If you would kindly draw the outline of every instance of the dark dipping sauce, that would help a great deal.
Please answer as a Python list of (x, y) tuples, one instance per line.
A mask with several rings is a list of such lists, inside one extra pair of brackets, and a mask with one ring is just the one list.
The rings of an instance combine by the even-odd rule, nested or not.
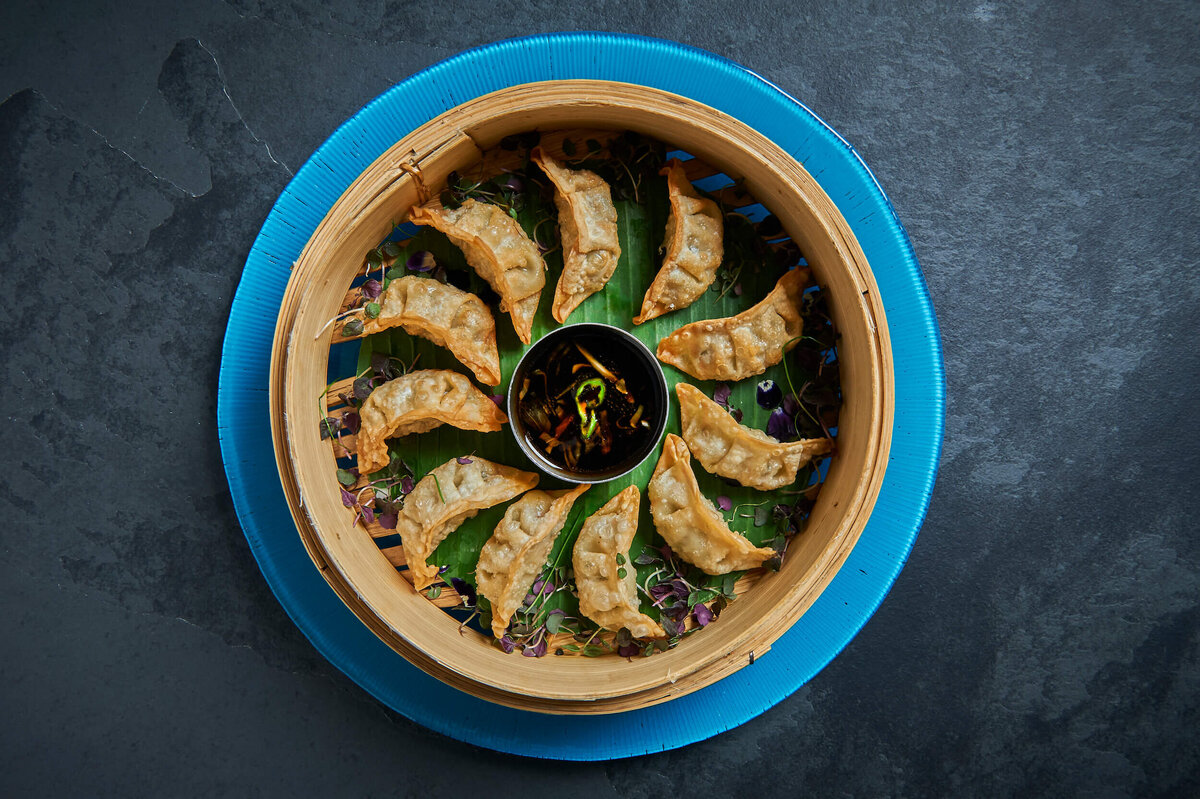
[(539, 342), (526, 359), (518, 385), (514, 385), (520, 432), (528, 447), (555, 466), (584, 478), (619, 473), (641, 462), (654, 442), (663, 408), (660, 372), (652, 372), (646, 354), (618, 334), (579, 332)]

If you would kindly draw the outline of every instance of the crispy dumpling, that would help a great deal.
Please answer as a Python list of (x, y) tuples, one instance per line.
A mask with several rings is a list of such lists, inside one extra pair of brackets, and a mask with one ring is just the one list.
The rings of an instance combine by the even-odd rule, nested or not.
[(396, 531), (400, 536), (406, 560), (416, 589), (421, 590), (438, 580), (438, 566), (428, 565), (427, 560), (439, 544), (464, 521), (474, 516), (481, 510), (511, 499), (535, 487), (538, 481), (538, 475), (472, 456), (466, 464), (452, 458), (423, 477), (408, 495), (398, 515)]
[[(615, 631), (627, 627), (634, 638), (662, 638), (667, 635), (654, 620), (640, 612), (637, 596), (636, 571), (629, 558), (628, 551), (637, 530), (640, 496), (637, 486), (631, 485), (590, 516), (583, 524), (573, 549), (573, 565), (581, 613), (602, 627)], [(619, 565), (616, 559), (619, 554), (625, 559), (625, 566)], [(619, 576), (623, 568), (625, 577)]]
[(468, 431), (492, 432), (500, 430), (507, 417), (490, 398), (473, 385), (468, 377), (452, 370), (417, 370), (400, 376), (374, 389), (364, 402), (359, 412), (361, 424), (356, 440), (359, 473), (368, 474), (386, 466), (390, 460), (385, 439), (423, 432), (446, 423)]
[(559, 323), (565, 322), (570, 313), (588, 297), (604, 288), (616, 268), (621, 251), (617, 230), (617, 214), (608, 184), (592, 171), (567, 168), (535, 147), (529, 156), (550, 179), (556, 188), (555, 195), (563, 252), (564, 266), (555, 291), (552, 314)]
[(411, 334), (421, 336), (440, 346), (446, 347), (457, 359), (472, 371), (480, 382), (493, 386), (500, 385), (501, 375), (494, 320), (486, 304), (475, 295), (432, 279), (413, 276), (405, 276), (391, 281), (379, 299), (380, 312), (377, 318), (361, 317), (365, 335), (391, 328), (399, 327)]
[(701, 493), (690, 465), (690, 453), (683, 439), (673, 434), (667, 434), (663, 451), (648, 485), (650, 508), (657, 532), (669, 545), (673, 553), (710, 575), (715, 575), (756, 568), (775, 555), (774, 549), (755, 546), (742, 535), (730, 529), (711, 501)]
[(662, 265), (644, 297), (640, 312), (632, 321), (637, 324), (688, 306), (701, 296), (713, 282), (723, 258), (724, 221), (717, 203), (700, 196), (688, 180), (682, 162), (673, 158), (659, 173), (667, 176), (670, 207), (663, 247), (665, 252)]
[(827, 438), (801, 440), (783, 444), (759, 430), (740, 425), (727, 411), (697, 388), (687, 383), (679, 383), (675, 388), (680, 403), (682, 436), (689, 449), (708, 472), (736, 480), (742, 485), (765, 491), (776, 489), (795, 482), (799, 468), (810, 461), (813, 456), (829, 452), (833, 443)]
[(697, 379), (734, 381), (758, 374), (782, 360), (785, 349), (791, 349), (802, 332), (801, 299), (810, 274), (807, 269), (795, 268), (784, 274), (766, 298), (746, 311), (731, 317), (695, 322), (682, 326), (661, 340), (656, 348), (659, 359), (678, 368)]
[(478, 590), (492, 605), (492, 630), (497, 639), (504, 635), (513, 614), (519, 609), (535, 578), (546, 563), (557, 537), (562, 531), (575, 500), (591, 487), (585, 484), (571, 490), (545, 492), (533, 489), (507, 508), (503, 518), (480, 552), (476, 573)]
[(545, 281), (545, 263), (537, 247), (526, 234), (519, 223), (498, 206), (468, 198), (456, 210), (430, 205), (413, 207), (409, 213), (409, 220), (416, 224), (432, 226), (446, 235), (464, 254), (468, 263), (499, 294), (501, 310), (508, 312), (520, 340), (525, 344), (531, 343), (533, 321)]

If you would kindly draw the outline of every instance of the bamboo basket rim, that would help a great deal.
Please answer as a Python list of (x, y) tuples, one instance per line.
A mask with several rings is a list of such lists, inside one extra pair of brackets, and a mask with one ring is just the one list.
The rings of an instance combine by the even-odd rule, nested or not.
[[(271, 372), (271, 418), (276, 457), (288, 502), (306, 549), (330, 585), (364, 623), (404, 657), (440, 679), (483, 698), (511, 706), (548, 712), (612, 712), (653, 704), (708, 685), (766, 651), (820, 594), (858, 539), (879, 490), (889, 449), (893, 379), (886, 321), (866, 259), (842, 217), (812, 177), (770, 141), (733, 119), (697, 102), (648, 87), (605, 81), (549, 81), (513, 87), (483, 96), (447, 112), (414, 130), (376, 160), (342, 195), (318, 227), (294, 267), (277, 322)], [(471, 115), (503, 98), (508, 118), (556, 107), (556, 113), (594, 114), (610, 106), (593, 98), (607, 92), (616, 94), (645, 115), (690, 111), (737, 132), (753, 143), (759, 154), (767, 150), (789, 176), (775, 176), (808, 204), (823, 197), (832, 213), (822, 231), (856, 286), (862, 286), (855, 300), (863, 315), (872, 373), (868, 442), (873, 469), (856, 483), (852, 508), (845, 508), (832, 545), (811, 571), (808, 587), (788, 590), (772, 615), (780, 619), (766, 635), (755, 636), (750, 628), (735, 634), (724, 652), (678, 672), (670, 671), (690, 643), (643, 661), (659, 678), (634, 684), (579, 692), (546, 691), (530, 679), (503, 680), (427, 650), (426, 639), (410, 630), (398, 630), (373, 603), (379, 598), (364, 595), (303, 498), (304, 477), (295, 470), (298, 441), (305, 425), (287, 412), (289, 394), (305, 341), (299, 331), (306, 310), (329, 281), (319, 279), (326, 265), (314, 251), (314, 241), (335, 250), (387, 200), (414, 190), (409, 172), (397, 165), (406, 162), (423, 169), (441, 154), (480, 150), (494, 130)], [(738, 620), (745, 596), (722, 614), (722, 624), (695, 637), (697, 641)], [(616, 681), (638, 671), (637, 664), (620, 663), (626, 672), (615, 676), (586, 666), (587, 661), (570, 665)], [(404, 607), (423, 618), (422, 607), (445, 616), (420, 596)], [(348, 226), (337, 214), (353, 203), (360, 203)], [(363, 193), (363, 180), (383, 182), (383, 188)], [(819, 278), (832, 265), (815, 263), (808, 258)], [(703, 148), (693, 145), (684, 148), (701, 156)], [(527, 660), (509, 658), (509, 665)], [(660, 132), (641, 130), (664, 139)]]

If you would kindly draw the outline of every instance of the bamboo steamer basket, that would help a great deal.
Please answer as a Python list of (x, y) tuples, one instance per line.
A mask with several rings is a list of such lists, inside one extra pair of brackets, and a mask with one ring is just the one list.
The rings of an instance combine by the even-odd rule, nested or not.
[[(331, 208), (296, 261), (283, 299), (274, 337), (269, 396), (275, 454), (286, 498), (305, 547), (330, 586), (365, 625), (411, 663), (460, 690), (506, 706), (547, 713), (602, 714), (643, 708), (703, 688), (765, 655), (772, 644), (809, 608), (846, 560), (868, 520), (884, 477), (890, 445), (894, 402), (892, 359), (883, 307), (865, 256), (835, 204), (798, 162), (764, 136), (729, 116), (689, 99), (639, 85), (603, 81), (575, 80), (528, 84), (505, 89), (462, 104), (410, 132), (368, 167)], [(342, 505), (332, 449), (319, 435), (320, 412), (314, 399), (325, 389), (332, 329), (326, 322), (338, 313), (366, 252), (383, 240), (406, 211), (440, 189), (451, 170), (466, 171), (506, 136), (527, 131), (582, 127), (637, 131), (687, 151), (731, 178), (740, 178), (746, 194), (769, 207), (804, 254), (818, 283), (826, 288), (830, 312), (838, 326), (843, 403), (839, 417), (838, 450), (804, 532), (793, 539), (780, 572), (739, 582), (739, 595), (711, 627), (648, 659), (508, 656), (418, 593)]]

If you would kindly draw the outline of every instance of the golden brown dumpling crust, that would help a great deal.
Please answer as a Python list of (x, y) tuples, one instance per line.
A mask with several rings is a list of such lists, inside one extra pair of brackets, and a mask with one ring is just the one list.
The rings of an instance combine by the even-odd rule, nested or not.
[(422, 432), (447, 424), (466, 430), (493, 432), (500, 430), (507, 417), (490, 398), (473, 385), (468, 377), (452, 370), (417, 370), (398, 377), (374, 389), (364, 402), (360, 412), (361, 426), (356, 439), (358, 466), (360, 474), (368, 474), (386, 466), (389, 461), (386, 439)]
[(531, 343), (532, 325), (545, 281), (545, 263), (537, 247), (517, 222), (500, 207), (470, 198), (455, 210), (433, 205), (413, 207), (409, 213), (409, 220), (416, 224), (432, 226), (446, 235), (463, 253), (468, 263), (500, 295), (500, 309), (509, 313), (518, 336), (524, 344)]
[(769, 294), (762, 301), (736, 316), (690, 323), (681, 327), (661, 340), (657, 348), (657, 355), (659, 359), (678, 368), (697, 379), (735, 381), (759, 374), (782, 360), (785, 349), (791, 349), (803, 330), (799, 305), (809, 277), (809, 270), (796, 268), (784, 274)]
[(427, 560), (439, 544), (464, 521), (474, 516), (481, 510), (511, 499), (535, 487), (538, 481), (537, 475), (472, 456), (468, 463), (463, 464), (452, 458), (423, 477), (406, 498), (398, 517), (396, 532), (401, 536), (404, 553), (416, 589), (421, 590), (438, 580), (438, 566), (428, 565)]
[(555, 291), (552, 312), (558, 322), (563, 323), (574, 309), (588, 297), (604, 288), (616, 268), (621, 251), (617, 229), (617, 212), (611, 198), (611, 189), (605, 181), (592, 171), (568, 169), (538, 148), (534, 148), (529, 156), (548, 176), (556, 188), (555, 196), (563, 252), (564, 266)]
[(756, 568), (775, 555), (773, 549), (756, 547), (745, 537), (730, 529), (717, 509), (700, 491), (690, 464), (690, 453), (684, 441), (674, 434), (667, 434), (662, 453), (648, 486), (650, 509), (657, 531), (671, 548), (673, 553), (711, 575)]
[(741, 425), (723, 408), (697, 388), (687, 383), (678, 383), (675, 389), (680, 403), (683, 440), (708, 472), (736, 480), (742, 485), (761, 490), (773, 490), (795, 482), (799, 468), (817, 455), (829, 452), (833, 443), (827, 438), (801, 440), (788, 443), (781, 443), (759, 430)]
[(492, 608), (492, 628), (496, 639), (504, 635), (512, 616), (520, 607), (532, 583), (545, 564), (577, 498), (589, 489), (590, 485), (582, 485), (572, 490), (546, 492), (538, 490), (530, 491), (510, 506), (481, 551), (476, 572), (478, 592), (490, 601)]
[[(603, 628), (616, 631), (626, 627), (635, 638), (663, 638), (667, 635), (655, 621), (638, 610), (636, 571), (630, 560), (628, 551), (637, 530), (640, 496), (637, 486), (629, 486), (589, 517), (583, 524), (573, 550), (573, 565), (581, 613)], [(625, 566), (619, 565), (616, 560), (618, 553), (625, 558)], [(625, 568), (625, 578), (618, 573)]]
[(493, 386), (500, 385), (501, 375), (494, 320), (486, 304), (475, 295), (432, 279), (413, 276), (405, 276), (391, 281), (379, 299), (380, 312), (377, 318), (361, 317), (366, 335), (390, 328), (400, 327), (410, 334), (421, 336), (450, 350), (455, 357), (472, 371), (480, 382)]
[(646, 293), (639, 314), (632, 319), (636, 325), (669, 312), (687, 307), (702, 295), (713, 282), (723, 257), (723, 218), (716, 203), (699, 195), (688, 180), (682, 162), (673, 158), (659, 173), (667, 176), (670, 208), (663, 247), (665, 254), (661, 268)]

